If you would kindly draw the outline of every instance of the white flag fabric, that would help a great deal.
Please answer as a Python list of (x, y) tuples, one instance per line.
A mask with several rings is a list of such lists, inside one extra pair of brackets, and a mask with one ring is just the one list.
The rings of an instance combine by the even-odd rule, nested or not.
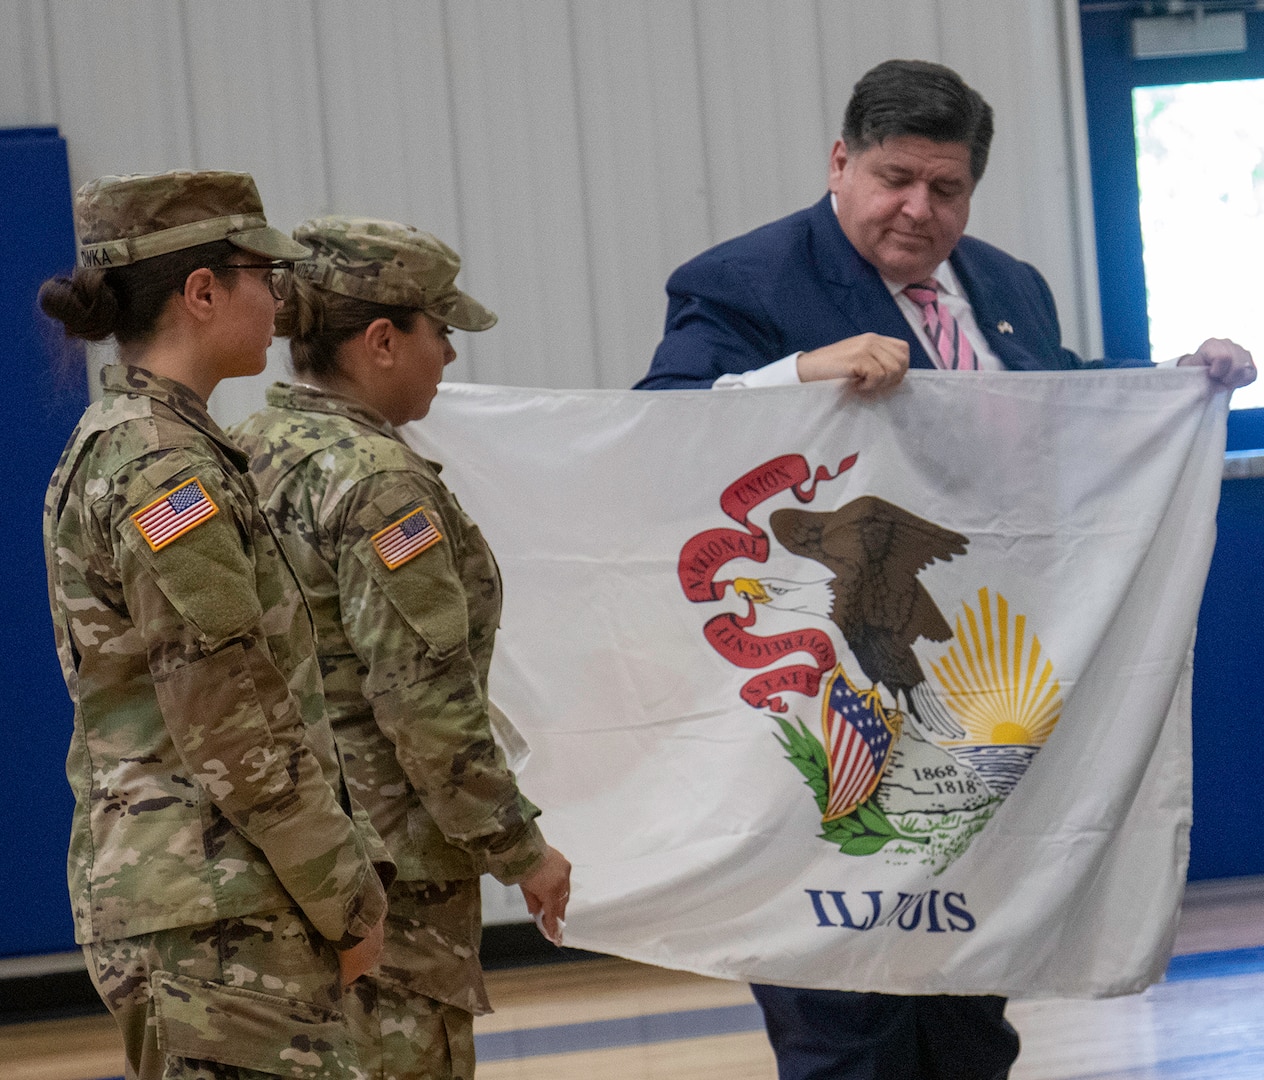
[(506, 600), (493, 668), (492, 695), (531, 745), (521, 787), (544, 811), (545, 836), (574, 862), (567, 944), (725, 978), (811, 987), (907, 993), (1093, 996), (1135, 992), (1161, 977), (1171, 946), (1186, 871), (1190, 817), (1190, 685), (1194, 626), (1214, 541), (1227, 405), (1201, 372), (1181, 369), (1062, 373), (911, 373), (892, 394), (866, 402), (836, 383), (742, 391), (558, 391), (445, 386), (426, 420), (403, 432), (421, 454), (444, 463), (444, 478), (488, 538), (503, 572)]

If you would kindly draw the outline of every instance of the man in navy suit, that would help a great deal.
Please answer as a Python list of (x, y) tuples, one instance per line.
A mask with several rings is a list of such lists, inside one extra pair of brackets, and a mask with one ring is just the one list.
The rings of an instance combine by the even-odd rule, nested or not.
[[(709, 250), (677, 269), (668, 281), (669, 302), (665, 333), (641, 389), (776, 385), (821, 379), (846, 378), (863, 394), (898, 384), (908, 368), (1054, 370), (1089, 366), (1063, 345), (1054, 302), (1047, 284), (1033, 267), (964, 234), (974, 188), (984, 171), (992, 134), (992, 109), (954, 71), (932, 63), (890, 60), (869, 72), (857, 84), (829, 162), (829, 193), (815, 205)], [(989, 996), (898, 996), (755, 985), (752, 989), (763, 1011), (782, 1080), (1004, 1080), (1018, 1052), (1018, 1035), (1003, 1017), (1004, 998)], [(1249, 353), (1227, 340), (1211, 339), (1177, 363), (1204, 365), (1212, 381), (1230, 388), (1253, 381), (1256, 373)]]
[[(917, 61), (889, 61), (868, 72), (857, 85), (829, 161), (829, 193), (813, 206), (710, 249), (678, 268), (667, 282), (669, 302), (664, 336), (639, 389), (769, 385), (848, 377), (863, 392), (897, 383), (907, 367), (944, 368), (917, 303), (903, 292), (904, 287), (934, 279), (939, 301), (971, 344), (976, 368), (1038, 370), (1080, 368), (1086, 363), (1064, 347), (1051, 291), (1038, 271), (989, 244), (963, 235), (974, 189), (985, 168), (992, 134), (991, 107), (948, 68)], [(1249, 354), (1229, 341), (1212, 338), (1178, 363), (1205, 365), (1212, 380), (1231, 388), (1251, 381), (1256, 376)]]

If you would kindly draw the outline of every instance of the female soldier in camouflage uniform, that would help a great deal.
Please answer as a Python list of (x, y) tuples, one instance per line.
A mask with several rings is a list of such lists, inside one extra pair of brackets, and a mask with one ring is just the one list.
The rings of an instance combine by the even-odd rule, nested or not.
[(45, 547), (58, 652), (76, 711), (67, 771), (76, 799), (68, 867), (77, 939), (83, 944), (90, 974), (124, 1034), (128, 1077), (221, 1080), (269, 1077), (340, 1078), (353, 1075), (358, 1062), (341, 1013), (340, 975), (348, 983), (373, 964), (380, 946), (385, 899), (382, 879), (394, 868), (365, 814), (350, 802), (323, 702), (309, 612), (258, 507), (246, 460), (208, 416), (205, 400), (221, 378), (261, 372), (286, 269), (307, 251), (266, 224), (254, 183), (245, 173), (185, 173), (97, 179), (77, 192), (75, 208), (82, 255), (74, 276), (45, 282), (40, 305), (76, 339), (116, 338), (122, 363), (103, 370), (104, 396), (84, 414), (51, 480), (45, 504)]
[(473, 1076), (472, 1015), (489, 1009), (478, 958), (481, 872), (521, 886), (531, 910), (554, 935), (569, 893), (569, 862), (545, 844), (533, 820), (539, 811), (520, 794), (489, 729), (488, 672), (501, 603), (500, 576), (486, 542), (438, 476), (439, 466), (418, 456), (397, 437), (394, 426), (425, 416), (453, 352), (449, 327), (483, 331), (496, 317), (453, 285), (460, 259), (437, 239), (402, 225), (363, 219), (323, 218), (300, 225), (294, 236), (314, 252), (298, 269), (294, 295), (278, 315), (278, 332), (289, 335), (298, 385), (271, 387), (266, 408), (232, 432), (249, 454), (266, 512), (280, 536), (314, 612), (330, 713), (352, 783), (397, 862), (381, 968), (354, 988), (360, 1007), (347, 1006), (362, 1060), (374, 1080)]

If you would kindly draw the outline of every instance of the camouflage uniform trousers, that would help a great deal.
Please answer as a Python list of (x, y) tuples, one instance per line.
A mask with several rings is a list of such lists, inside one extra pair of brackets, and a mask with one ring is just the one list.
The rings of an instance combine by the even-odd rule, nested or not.
[(118, 1024), (125, 1043), (127, 1080), (269, 1080), (278, 1076), (309, 1080), (350, 1080), (363, 1077), (343, 1013), (337, 954), (297, 909), (287, 909), (84, 945), (88, 968), (97, 990)]
[(478, 879), (448, 882), (396, 881), (390, 889), (383, 958), (379, 966), (348, 989), (343, 1006), (368, 1080), (473, 1080), (475, 1061), (472, 1016), (490, 1011), (478, 956), (481, 927), (481, 909)]

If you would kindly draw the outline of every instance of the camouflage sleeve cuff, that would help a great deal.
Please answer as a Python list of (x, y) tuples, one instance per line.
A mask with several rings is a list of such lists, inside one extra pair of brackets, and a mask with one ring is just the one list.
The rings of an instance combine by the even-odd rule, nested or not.
[(387, 909), (386, 887), (380, 878), (380, 872), (375, 867), (365, 873), (361, 881), (361, 887), (348, 905), (346, 921), (346, 931), (340, 939), (331, 942), (335, 950), (344, 951), (358, 945), (385, 916)]
[(487, 870), (503, 885), (515, 885), (530, 875), (544, 859), (548, 846), (536, 822), (532, 820), (526, 823), (523, 834), (509, 847), (500, 851), (487, 853)]
[(398, 867), (387, 846), (372, 824), (369, 814), (352, 795), (351, 799), (353, 823), (365, 846), (367, 856), (373, 865), (384, 888), (388, 891), (398, 875)]

